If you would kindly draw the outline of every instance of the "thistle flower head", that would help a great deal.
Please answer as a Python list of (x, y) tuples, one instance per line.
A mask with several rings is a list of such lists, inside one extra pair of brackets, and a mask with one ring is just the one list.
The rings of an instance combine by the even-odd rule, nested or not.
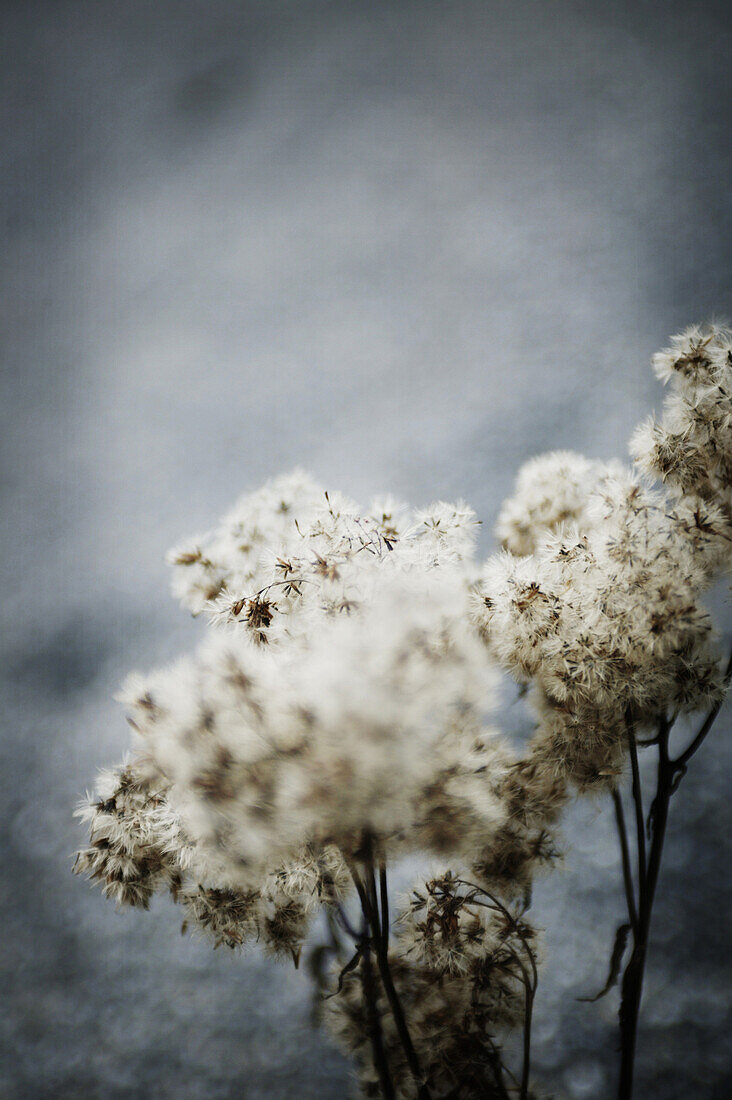
[(531, 459), (519, 471), (513, 495), (503, 503), (496, 526), (496, 535), (503, 548), (518, 556), (532, 554), (549, 533), (557, 533), (570, 526), (584, 528), (589, 497), (600, 481), (621, 471), (620, 465), (589, 460), (578, 454), (568, 451), (557, 451)]
[[(304, 845), (335, 843), (348, 852), (358, 848), (365, 833), (386, 847), (412, 844), (416, 828), (423, 838), (439, 834), (439, 821), (423, 824), (422, 800), (442, 775), (459, 766), (470, 767), (465, 737), (472, 743), (481, 727), (491, 675), (482, 646), (465, 627), (468, 592), (461, 572), (447, 569), (419, 575), (384, 571), (380, 588), (360, 611), (324, 619), (315, 637), (293, 636), (288, 647), (275, 651), (251, 646), (246, 636), (231, 630), (213, 635), (196, 658), (146, 678), (132, 677), (124, 692), (151, 776), (168, 784), (168, 800), (184, 821), (187, 834), (225, 864), (232, 881), (248, 884), (276, 862), (289, 859)], [(479, 767), (485, 769), (492, 739), (485, 734)], [(466, 808), (466, 795), (455, 791), (455, 808)], [(482, 820), (491, 815), (490, 800), (483, 794)]]
[(662, 480), (668, 492), (675, 497), (694, 496), (720, 510), (727, 520), (727, 539), (732, 515), (732, 336), (728, 329), (718, 326), (701, 327), (695, 326), (673, 338), (670, 346), (654, 357), (654, 367), (658, 376), (670, 385), (660, 422), (651, 418), (639, 427), (631, 440), (631, 452), (641, 469)]
[(213, 533), (176, 548), (167, 558), (173, 567), (173, 591), (194, 614), (205, 612), (213, 623), (242, 625), (252, 641), (268, 644), (298, 632), (309, 633), (322, 616), (348, 612), (368, 600), (389, 572), (430, 569), (471, 559), (474, 549), (477, 520), (468, 505), (438, 503), (414, 513), (391, 497), (377, 499), (367, 511), (345, 497), (320, 488), (305, 474), (298, 472), (270, 482), (258, 491), (244, 496)]

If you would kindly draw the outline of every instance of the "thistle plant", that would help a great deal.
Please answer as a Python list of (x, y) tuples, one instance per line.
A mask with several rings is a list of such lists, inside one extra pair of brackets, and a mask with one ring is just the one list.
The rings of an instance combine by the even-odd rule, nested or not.
[[(91, 837), (75, 864), (117, 904), (146, 908), (155, 892), (168, 892), (184, 911), (184, 926), (234, 950), (253, 945), (297, 966), (305, 950), (328, 962), (319, 987), (323, 1018), (333, 1037), (352, 1055), (364, 1097), (537, 1097), (531, 1078), (531, 1024), (542, 950), (528, 917), (534, 876), (558, 859), (557, 827), (568, 799), (594, 792), (612, 800), (619, 836), (628, 915), (617, 931), (605, 993), (621, 975), (619, 1097), (631, 1097), (636, 1036), (652, 914), (670, 802), (720, 709), (729, 677), (702, 597), (732, 561), (732, 343), (728, 331), (715, 327), (685, 331), (654, 359), (656, 373), (671, 386), (661, 420), (644, 423), (631, 439), (632, 468), (560, 451), (528, 462), (500, 514), (497, 531), (503, 550), (481, 564), (476, 557), (476, 516), (462, 501), (414, 511), (388, 497), (364, 509), (295, 471), (244, 497), (213, 531), (170, 552), (174, 593), (194, 615), (205, 615), (212, 629), (196, 655), (148, 675), (132, 674), (121, 691), (134, 735), (134, 755), (99, 779), (98, 790), (79, 807)], [(535, 733), (522, 749), (497, 731), (496, 683), (504, 672), (521, 684), (535, 712)], [(388, 870), (405, 858), (428, 869), (396, 907)], [(687, 714), (705, 714), (693, 739), (671, 753), (673, 723)], [(656, 753), (656, 786), (650, 797), (640, 781), (639, 750)], [(311, 948), (319, 926), (328, 943)]]

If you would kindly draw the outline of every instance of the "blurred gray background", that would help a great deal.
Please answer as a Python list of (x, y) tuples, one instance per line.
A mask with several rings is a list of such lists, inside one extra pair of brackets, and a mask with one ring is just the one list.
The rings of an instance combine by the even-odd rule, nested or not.
[[(240, 492), (297, 463), (361, 500), (384, 488), (417, 503), (463, 495), (481, 515), (486, 554), (497, 509), (521, 461), (540, 450), (567, 446), (601, 458), (624, 454), (631, 429), (661, 398), (648, 359), (669, 333), (729, 306), (729, 21), (723, 4), (692, 2), (242, 2), (2, 2), (2, 294), (2, 680), (2, 1097), (340, 1097), (350, 1089), (349, 1066), (311, 1025), (308, 978), (250, 956), (241, 961), (179, 935), (179, 914), (162, 901), (148, 914), (118, 914), (69, 869), (84, 835), (70, 814), (99, 767), (117, 760), (128, 745), (127, 726), (112, 696), (127, 669), (154, 665), (194, 646), (201, 630), (170, 599), (163, 554), (171, 543), (212, 523)], [(639, 1070), (638, 1100), (729, 1096), (725, 871), (729, 870), (725, 771), (731, 761), (721, 722), (697, 759), (674, 804), (648, 976)], [(574, 1000), (602, 985), (614, 927), (623, 914), (616, 843), (606, 804), (573, 809), (566, 827), (567, 866), (536, 890), (535, 920), (546, 928), (547, 962), (536, 1013), (536, 1066), (540, 1082), (558, 1097), (601, 1099), (614, 1095), (616, 998), (587, 1006)]]

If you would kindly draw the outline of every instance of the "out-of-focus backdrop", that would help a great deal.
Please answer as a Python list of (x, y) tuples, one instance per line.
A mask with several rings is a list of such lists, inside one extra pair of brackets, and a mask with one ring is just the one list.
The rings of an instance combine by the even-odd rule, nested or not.
[[(729, 305), (729, 21), (724, 4), (701, 2), (289, 2), (5, 0), (1, 8), (2, 400), (2, 883), (2, 1097), (316, 1098), (345, 1095), (350, 1067), (311, 1024), (308, 979), (253, 956), (238, 960), (179, 935), (179, 914), (162, 901), (148, 914), (118, 913), (69, 871), (82, 837), (71, 810), (99, 767), (121, 758), (129, 733), (113, 694), (128, 668), (154, 665), (193, 647), (201, 631), (170, 599), (163, 552), (180, 537), (208, 527), (241, 491), (297, 464), (361, 500), (384, 488), (417, 503), (463, 496), (483, 517), (483, 552), (490, 552), (492, 523), (519, 463), (539, 451), (563, 446), (598, 457), (623, 456), (631, 429), (661, 399), (648, 360), (668, 334)], [(649, 967), (639, 1066), (640, 1099), (729, 1096), (723, 883), (729, 820), (724, 778), (731, 756), (721, 724), (697, 758), (674, 807)], [(566, 827), (567, 866), (535, 891), (535, 920), (546, 928), (547, 963), (537, 1007), (535, 1059), (539, 1081), (558, 1097), (600, 1099), (613, 1095), (616, 1000), (577, 1004), (602, 984), (615, 925), (623, 915), (616, 845), (607, 804), (576, 807)]]

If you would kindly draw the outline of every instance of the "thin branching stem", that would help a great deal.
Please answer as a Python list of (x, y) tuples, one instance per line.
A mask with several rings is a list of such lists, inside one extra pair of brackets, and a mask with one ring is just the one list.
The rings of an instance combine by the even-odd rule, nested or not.
[[(631, 1100), (632, 1094), (637, 1031), (652, 907), (659, 870), (673, 782), (673, 767), (669, 762), (667, 749), (668, 723), (662, 719), (658, 744), (657, 786), (651, 818), (652, 834), (650, 854), (647, 871), (639, 876), (639, 892), (638, 923), (635, 929), (633, 950), (623, 975), (619, 1015), (621, 1038), (621, 1060), (619, 1090), (619, 1100)], [(642, 804), (636, 794), (634, 777), (634, 797), (637, 812), (640, 806), (642, 822)]]
[(521, 941), (531, 965), (534, 991), (538, 984), (538, 971), (533, 950), (529, 944), (522, 930), (518, 920), (493, 894), (476, 884), (462, 878), (455, 881), (459, 884), (466, 886), (488, 898), (493, 905), (487, 906), (476, 899), (471, 899), (471, 903), (481, 905), (488, 908), (493, 908), (500, 912), (507, 920)]
[[(370, 894), (373, 899), (374, 915), (378, 927), (377, 942), (377, 960), (384, 990), (389, 1002), (401, 1044), (411, 1073), (417, 1086), (417, 1095), (420, 1100), (430, 1100), (430, 1091), (424, 1077), (420, 1062), (412, 1041), (401, 1001), (393, 981), (388, 953), (388, 942), (389, 934), (388, 925), (384, 926), (383, 909), (380, 922), (376, 903), (377, 893), (373, 858), (369, 849), (367, 860), (367, 866), (369, 889)], [(384, 893), (387, 888), (386, 873), (384, 869), (383, 883)]]
[(389, 903), (388, 896), (388, 887), (386, 867), (382, 860), (379, 865), (379, 881), (380, 891), (382, 932), (388, 941), (390, 930)]
[(522, 1073), (520, 1087), (520, 1100), (528, 1100), (531, 1058), (531, 1035), (534, 999), (538, 983), (538, 972), (534, 953), (526, 938), (516, 917), (490, 892), (466, 880), (458, 879), (458, 883), (482, 894), (490, 900), (491, 906), (474, 897), (470, 899), (470, 903), (497, 910), (504, 916), (522, 944), (531, 968), (531, 978), (519, 956), (514, 951), (514, 958), (521, 971), (523, 983), (525, 988)]
[[(522, 1064), (522, 1071), (519, 1089), (519, 1100), (528, 1100), (529, 1094), (531, 1055), (531, 1035), (535, 987), (524, 964), (515, 949), (512, 953), (512, 958), (521, 972), (521, 980), (524, 986), (524, 1012)], [(504, 970), (513, 977), (518, 977), (507, 965)]]
[(366, 1006), (367, 1020), (367, 1028), (371, 1043), (374, 1065), (377, 1071), (382, 1092), (385, 1100), (394, 1100), (395, 1092), (384, 1046), (380, 1015), (378, 1010), (376, 989), (372, 966), (368, 926), (364, 917), (365, 925), (363, 937), (362, 964), (364, 998)]
[(623, 878), (629, 917), (632, 929), (637, 933), (638, 920), (632, 871), (628, 839), (622, 800), (620, 793), (617, 789), (613, 789), (612, 796), (615, 812), (615, 816), (620, 843), (622, 860)]
[(531, 1037), (534, 994), (534, 989), (525, 968), (516, 955), (516, 960), (521, 970), (525, 987), (524, 1010), (523, 1047), (522, 1070), (520, 1092), (520, 1100), (528, 1100), (529, 1092), (531, 1056)]
[[(675, 759), (669, 755), (669, 736), (673, 722), (662, 716), (659, 721), (659, 731), (655, 742), (658, 753), (656, 789), (648, 819), (650, 846), (647, 867), (645, 861), (645, 835), (639, 829), (639, 868), (645, 868), (639, 875), (638, 894), (638, 920), (633, 928), (634, 946), (623, 976), (620, 1008), (621, 1056), (619, 1100), (631, 1100), (632, 1095), (637, 1031), (652, 912), (660, 870), (671, 799), (686, 772), (688, 763), (706, 738), (721, 708), (723, 700), (719, 700), (710, 710), (696, 735), (685, 750)], [(633, 772), (633, 795), (636, 807), (636, 818), (642, 822), (642, 804), (634, 734), (631, 723), (628, 728)], [(729, 683), (732, 672), (732, 653), (724, 674), (725, 684)]]
[(346, 859), (361, 905), (364, 922), (364, 930), (362, 938), (362, 964), (363, 988), (367, 1019), (367, 1027), (371, 1041), (372, 1055), (384, 1096), (391, 1100), (395, 1095), (386, 1053), (384, 1046), (371, 960), (371, 945), (376, 946), (378, 956), (378, 934), (374, 927), (374, 916), (366, 890), (357, 867), (352, 861)]
[(487, 1042), (493, 1056), (491, 1063), (496, 1085), (499, 1091), (502, 1100), (509, 1100), (509, 1090), (503, 1078), (504, 1071), (509, 1076), (513, 1084), (512, 1091), (519, 1088), (519, 1082), (508, 1066), (504, 1065), (501, 1057), (501, 1053), (492, 1038), (488, 1035)]
[(372, 858), (369, 849), (363, 879), (356, 865), (351, 860), (347, 861), (361, 904), (364, 916), (371, 930), (371, 935), (375, 949), (377, 964), (385, 995), (386, 995), (408, 1066), (416, 1084), (418, 1100), (432, 1100), (428, 1086), (425, 1082), (419, 1060), (410, 1035), (402, 1005), (393, 981), (388, 955), (388, 932), (384, 935), (378, 909), (375, 877)]
[(642, 790), (639, 770), (635, 730), (635, 726), (630, 709), (626, 713), (626, 728), (632, 771), (632, 789), (635, 811), (637, 839), (638, 875), (641, 883), (645, 881), (646, 875), (646, 861), (645, 828), (643, 808)]

